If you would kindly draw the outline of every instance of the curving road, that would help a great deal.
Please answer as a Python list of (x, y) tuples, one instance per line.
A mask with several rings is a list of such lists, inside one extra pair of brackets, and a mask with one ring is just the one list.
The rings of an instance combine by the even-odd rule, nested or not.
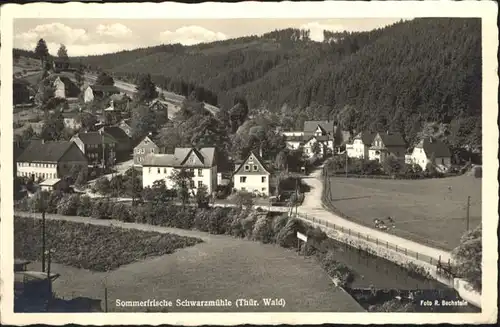
[[(175, 93), (169, 92), (158, 87), (157, 86), (157, 91), (161, 94), (163, 94), (167, 102), (169, 102), (180, 105), (185, 98), (184, 96)], [(126, 82), (119, 80), (115, 80), (115, 86), (122, 91), (127, 94), (132, 95), (136, 92), (136, 85)], [(219, 111), (219, 108), (209, 104), (204, 103), (206, 109), (214, 115)], [(85, 74), (85, 79), (90, 83), (94, 83), (98, 76), (91, 74)]]

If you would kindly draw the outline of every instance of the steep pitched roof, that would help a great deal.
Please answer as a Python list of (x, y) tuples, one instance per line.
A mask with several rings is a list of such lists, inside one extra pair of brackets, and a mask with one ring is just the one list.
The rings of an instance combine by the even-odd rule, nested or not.
[[(268, 169), (264, 163), (264, 161), (260, 156), (253, 152), (251, 152), (242, 162), (237, 168), (234, 173), (234, 175), (237, 175), (249, 160), (252, 157), (259, 163), (268, 174), (270, 174), (270, 170)], [(245, 172), (246, 175), (249, 172)]]
[(116, 86), (112, 85), (92, 85), (88, 86), (94, 91), (107, 92), (114, 92), (119, 93), (119, 89)]
[(45, 142), (37, 140), (38, 141), (32, 141), (30, 144), (22, 153), (17, 159), (18, 162), (49, 162), (53, 163), (58, 162), (74, 143), (70, 141), (59, 141)]
[(418, 143), (416, 147), (421, 148), (423, 148), (427, 157), (430, 157), (434, 154), (435, 157), (451, 157), (451, 153), (448, 147), (441, 141), (437, 139), (430, 137), (428, 137), (423, 139)]
[(84, 144), (102, 144), (103, 139), (105, 143), (116, 143), (117, 141), (110, 135), (106, 133), (104, 133), (105, 137), (99, 132), (86, 132), (82, 133), (79, 133), (75, 136), (79, 138)]
[(385, 133), (379, 132), (378, 134), (382, 140), (383, 144), (387, 147), (392, 146), (406, 146), (405, 142), (400, 133)]
[[(208, 148), (203, 148), (199, 149), (193, 148), (176, 148), (174, 154), (151, 154), (146, 156), (144, 161), (143, 166), (160, 166), (180, 168), (184, 167), (187, 168), (208, 168), (212, 167), (215, 163), (215, 148), (212, 147)], [(187, 164), (186, 160), (193, 152), (200, 160), (201, 164)]]
[(118, 141), (128, 141), (129, 139), (128, 135), (120, 128), (116, 126), (105, 126), (100, 129), (103, 131), (103, 132), (108, 134)]
[(364, 131), (357, 134), (354, 138), (355, 139), (361, 139), (362, 143), (365, 145), (371, 145), (377, 133)]
[(336, 126), (334, 125), (334, 121), (329, 121), (326, 120), (322, 121), (305, 121), (304, 123), (304, 127), (303, 129), (304, 133), (314, 133), (317, 129), (319, 127), (321, 128), (323, 132), (330, 133), (334, 134), (336, 130)]

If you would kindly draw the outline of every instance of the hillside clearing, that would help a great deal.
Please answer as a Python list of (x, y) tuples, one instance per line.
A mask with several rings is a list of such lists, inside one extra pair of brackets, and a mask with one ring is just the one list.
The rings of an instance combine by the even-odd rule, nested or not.
[(399, 236), (418, 242), (447, 250), (451, 250), (459, 244), (460, 238), (466, 230), (466, 210), (467, 196), (471, 196), (470, 207), (470, 228), (477, 226), (481, 221), (481, 183), (482, 179), (469, 176), (461, 176), (439, 179), (417, 180), (392, 180), (345, 178), (330, 178), (331, 197), (327, 205), (333, 205), (335, 209), (348, 216), (355, 222), (374, 227), (373, 219), (386, 219), (389, 215), (395, 222), (395, 228), (390, 231)]

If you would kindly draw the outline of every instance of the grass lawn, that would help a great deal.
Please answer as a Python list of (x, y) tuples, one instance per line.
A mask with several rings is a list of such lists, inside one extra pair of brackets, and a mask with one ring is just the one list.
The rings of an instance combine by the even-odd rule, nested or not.
[[(55, 250), (52, 260), (57, 263), (97, 271), (107, 271), (115, 269), (123, 265), (138, 261), (148, 257), (173, 253), (177, 249), (193, 245), (203, 241), (197, 238), (183, 237), (172, 234), (162, 234), (154, 232), (138, 231), (116, 227), (100, 226), (64, 221), (46, 220), (46, 248)], [(14, 247), (15, 257), (30, 260), (40, 260), (42, 244), (42, 222), (38, 219), (16, 217), (14, 231)]]
[(466, 218), (467, 196), (471, 196), (470, 205), (470, 228), (477, 226), (481, 221), (481, 185), (482, 179), (464, 175), (462, 176), (438, 179), (416, 180), (396, 180), (349, 178), (335, 177), (330, 179), (331, 191), (331, 197), (328, 205), (333, 205), (335, 209), (350, 217), (355, 222), (374, 227), (373, 221), (376, 217), (384, 219), (389, 215), (395, 220), (395, 228), (390, 231), (397, 235), (425, 244), (447, 250), (451, 250), (459, 244), (460, 238), (466, 230)]
[[(193, 237), (200, 237), (204, 241), (193, 246), (177, 250), (172, 254), (154, 257), (132, 263), (107, 272), (96, 272), (60, 264), (53, 264), (50, 270), (61, 275), (54, 283), (54, 291), (58, 297), (66, 299), (81, 297), (101, 300), (104, 309), (104, 288), (107, 287), (108, 305), (108, 312), (143, 312), (147, 311), (196, 312), (355, 312), (362, 311), (362, 307), (344, 291), (335, 287), (329, 277), (314, 258), (300, 256), (293, 250), (287, 250), (275, 245), (267, 244), (220, 235), (212, 235), (201, 232), (162, 228), (166, 232)], [(120, 307), (116, 305), (116, 300), (129, 301), (139, 301), (148, 299), (165, 300), (209, 300), (226, 299), (233, 302), (231, 307), (175, 307), (170, 308)], [(283, 298), (286, 302), (285, 307), (267, 307), (262, 304), (262, 298)], [(257, 307), (235, 307), (234, 302), (240, 298), (258, 300), (261, 304)], [(40, 269), (40, 262), (33, 262), (28, 269)], [(143, 233), (137, 230), (130, 230), (134, 234)]]

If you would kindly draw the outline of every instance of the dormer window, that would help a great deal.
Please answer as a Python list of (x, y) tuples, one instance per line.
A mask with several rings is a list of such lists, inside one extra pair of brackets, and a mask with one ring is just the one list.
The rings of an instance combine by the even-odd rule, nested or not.
[(250, 166), (249, 165), (245, 165), (244, 168), (245, 171), (249, 172), (250, 170)]
[(254, 172), (258, 171), (258, 166), (257, 165), (253, 165), (253, 170)]

